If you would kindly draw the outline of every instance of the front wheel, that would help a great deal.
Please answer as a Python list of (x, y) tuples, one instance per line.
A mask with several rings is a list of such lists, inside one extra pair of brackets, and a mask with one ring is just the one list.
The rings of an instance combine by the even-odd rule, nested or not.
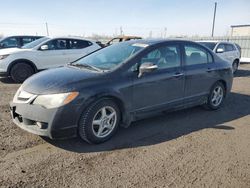
[(225, 95), (225, 88), (223, 84), (221, 82), (217, 82), (217, 84), (216, 82), (212, 88), (211, 87), (210, 93), (207, 100), (206, 107), (207, 108), (211, 110), (215, 110), (220, 108), (224, 101)]
[(33, 69), (29, 64), (23, 63), (20, 63), (22, 62), (16, 64), (11, 68), (10, 73), (10, 75), (13, 80), (18, 83), (21, 83), (29, 77), (34, 74), (34, 70)]
[(119, 125), (120, 119), (120, 111), (118, 107), (114, 101), (107, 99), (105, 99), (91, 105), (81, 116), (78, 128), (78, 132), (80, 137), (84, 140), (90, 143), (94, 143), (96, 144), (104, 142), (111, 138), (115, 133)]

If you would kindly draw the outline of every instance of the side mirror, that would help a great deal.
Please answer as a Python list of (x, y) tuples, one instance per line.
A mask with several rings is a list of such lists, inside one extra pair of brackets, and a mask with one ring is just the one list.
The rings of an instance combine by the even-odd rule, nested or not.
[(215, 51), (218, 53), (223, 53), (224, 51), (224, 49), (220, 48), (219, 48)]
[(145, 73), (151, 72), (158, 69), (158, 66), (152, 63), (146, 62), (144, 63), (142, 63), (139, 68), (139, 72), (138, 77), (139, 78)]
[(42, 50), (48, 50), (48, 45), (43, 45), (39, 48)]

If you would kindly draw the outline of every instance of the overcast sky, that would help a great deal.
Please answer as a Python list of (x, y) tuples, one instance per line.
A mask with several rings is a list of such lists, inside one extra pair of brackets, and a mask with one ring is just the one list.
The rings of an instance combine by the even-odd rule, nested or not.
[[(131, 35), (138, 35), (147, 37), (151, 31), (153, 37), (176, 35), (199, 35), (204, 36), (211, 35), (212, 20), (213, 16), (214, 0), (70, 0), (44, 0), (40, 1), (30, 0), (10, 0), (6, 1), (1, 1), (0, 5), (1, 9), (0, 24), (0, 34), (8, 35), (17, 34), (31, 34), (46, 35), (45, 21), (48, 23), (49, 31), (50, 35), (74, 35), (89, 36), (93, 34), (103, 34), (108, 35), (119, 34), (121, 25), (124, 34)], [(220, 36), (228, 33), (231, 25), (244, 24), (250, 24), (250, 0), (217, 0), (218, 4), (215, 28), (215, 36)]]

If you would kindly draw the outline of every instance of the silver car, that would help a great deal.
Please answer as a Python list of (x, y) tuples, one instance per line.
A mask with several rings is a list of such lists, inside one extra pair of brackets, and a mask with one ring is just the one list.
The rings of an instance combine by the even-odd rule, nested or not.
[(218, 41), (199, 41), (199, 43), (205, 46), (210, 49), (214, 52), (219, 56), (225, 60), (231, 63), (232, 64), (232, 68), (234, 73), (237, 71), (240, 64), (240, 57), (241, 53), (240, 50), (235, 43), (230, 42)]

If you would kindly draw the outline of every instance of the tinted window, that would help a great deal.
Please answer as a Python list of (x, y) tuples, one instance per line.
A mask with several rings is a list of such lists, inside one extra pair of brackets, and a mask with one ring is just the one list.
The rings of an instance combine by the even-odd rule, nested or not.
[(210, 53), (203, 49), (197, 46), (193, 45), (185, 45), (185, 55), (186, 65), (204, 64), (205, 64), (209, 62), (212, 62), (212, 58), (210, 54)]
[(67, 40), (65, 39), (54, 39), (56, 40), (52, 40), (46, 43), (45, 45), (48, 45), (48, 50), (62, 50), (67, 49)]
[(80, 49), (88, 47), (92, 45), (92, 43), (88, 41), (82, 40), (75, 40), (71, 39), (70, 41), (69, 39), (69, 49)]
[(178, 46), (176, 45), (168, 45), (156, 49), (148, 53), (143, 57), (142, 57), (140, 65), (141, 64), (147, 62), (149, 62), (157, 65), (159, 70), (160, 69), (176, 67), (180, 66), (181, 61), (180, 58), (180, 51)]
[(227, 44), (225, 45), (226, 51), (232, 51), (236, 50), (234, 46), (230, 44)]
[(17, 38), (10, 37), (12, 38), (8, 38), (2, 41), (0, 44), (2, 47), (7, 47), (5, 48), (10, 47), (17, 47), (18, 45), (18, 43)]

